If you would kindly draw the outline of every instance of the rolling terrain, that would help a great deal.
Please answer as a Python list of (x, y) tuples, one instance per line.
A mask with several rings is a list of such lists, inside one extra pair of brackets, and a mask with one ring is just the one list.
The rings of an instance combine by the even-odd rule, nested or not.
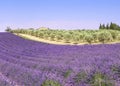
[(50, 44), (24, 39), (18, 36), (14, 35), (10, 33), (0, 33), (0, 86), (120, 86), (120, 44), (109, 44), (89, 45), (58, 45)]

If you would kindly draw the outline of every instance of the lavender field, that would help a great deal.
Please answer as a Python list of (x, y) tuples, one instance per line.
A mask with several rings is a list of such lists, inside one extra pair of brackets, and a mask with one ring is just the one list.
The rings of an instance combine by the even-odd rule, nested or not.
[(0, 86), (120, 86), (120, 44), (112, 44), (86, 45), (55, 45), (42, 43), (25, 39), (21, 38), (10, 33), (0, 33)]

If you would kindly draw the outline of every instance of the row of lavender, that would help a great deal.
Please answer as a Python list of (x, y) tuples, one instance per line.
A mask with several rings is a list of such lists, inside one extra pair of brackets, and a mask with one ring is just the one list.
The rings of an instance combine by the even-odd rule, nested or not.
[(0, 77), (4, 77), (0, 79), (0, 86), (52, 86), (120, 86), (120, 44), (107, 45), (103, 44), (99, 45), (85, 45), (81, 46), (75, 45), (56, 45), (41, 43), (24, 39), (14, 35), (10, 33), (0, 33)]

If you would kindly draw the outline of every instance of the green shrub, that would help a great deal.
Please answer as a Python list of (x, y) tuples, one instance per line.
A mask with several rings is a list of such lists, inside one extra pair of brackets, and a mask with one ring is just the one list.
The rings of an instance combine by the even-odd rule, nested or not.
[(84, 39), (85, 35), (82, 31), (80, 34), (79, 32), (79, 40), (80, 42), (84, 42)]
[(120, 41), (120, 34), (117, 35), (117, 40)]
[(63, 74), (64, 78), (68, 78), (70, 76), (71, 72), (71, 70), (67, 70), (69, 71), (63, 72)]
[(50, 40), (53, 41), (55, 40), (55, 35), (56, 34), (52, 33), (50, 35)]
[(59, 34), (57, 35), (56, 35), (55, 39), (56, 37), (56, 41), (60, 41), (62, 38), (63, 37)]
[(95, 32), (91, 34), (93, 38), (93, 41), (96, 42), (98, 41), (98, 32)]
[(75, 44), (79, 43), (80, 39), (79, 36), (73, 36), (72, 39), (73, 43)]
[(86, 34), (84, 38), (90, 45), (92, 43), (94, 39), (92, 35), (88, 34), (89, 35)]
[(71, 39), (71, 34), (67, 33), (64, 34), (64, 39), (66, 43), (69, 43)]
[(61, 86), (59, 82), (52, 80), (47, 80), (43, 82), (41, 86)]
[(38, 36), (39, 38), (43, 38), (44, 37), (44, 33), (39, 31)]
[(114, 83), (112, 82), (111, 81), (107, 76), (103, 74), (98, 72), (99, 73), (95, 73), (92, 77), (90, 81), (91, 86), (114, 86)]
[(79, 84), (81, 81), (86, 79), (87, 78), (87, 74), (86, 73), (82, 71), (83, 72), (79, 72), (78, 75), (77, 73), (73, 79), (75, 83)]
[(98, 38), (99, 42), (106, 43), (104, 42), (109, 42), (113, 41), (113, 39), (111, 33), (107, 31), (102, 31), (98, 33)]
[(46, 33), (44, 36), (44, 39), (48, 39), (49, 37), (48, 33), (47, 35)]
[(110, 30), (110, 32), (114, 40), (116, 40), (118, 35), (118, 31), (116, 31)]

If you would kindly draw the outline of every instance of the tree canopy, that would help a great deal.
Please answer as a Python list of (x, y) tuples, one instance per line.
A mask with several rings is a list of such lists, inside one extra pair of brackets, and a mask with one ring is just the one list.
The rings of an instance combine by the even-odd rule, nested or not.
[(120, 26), (115, 23), (110, 22), (112, 23), (108, 24), (104, 25), (106, 24), (100, 24), (99, 29), (107, 29), (116, 30), (120, 30)]

